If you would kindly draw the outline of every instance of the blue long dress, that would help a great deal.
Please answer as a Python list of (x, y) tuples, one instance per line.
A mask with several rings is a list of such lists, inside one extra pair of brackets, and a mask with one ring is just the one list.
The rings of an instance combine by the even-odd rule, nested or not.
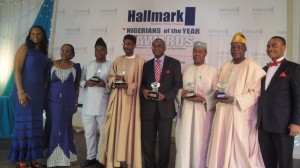
[(46, 148), (47, 167), (62, 166), (70, 166), (71, 162), (73, 162), (77, 160), (75, 144), (72, 125), (72, 119), (74, 112), (76, 98), (75, 85), (78, 84), (78, 86), (80, 81), (81, 71), (80, 64), (74, 64), (73, 68), (66, 69), (62, 69), (58, 68), (51, 63), (50, 68), (50, 80), (47, 93), (47, 103), (46, 116), (45, 133), (46, 143), (45, 150)]
[(32, 98), (27, 100), (29, 105), (24, 109), (19, 103), (16, 86), (14, 88), (14, 102), (16, 111), (16, 115), (15, 128), (9, 156), (9, 160), (12, 162), (23, 161), (30, 161), (35, 160), (39, 158), (43, 158), (44, 154), (43, 150), (44, 148), (43, 120), (43, 115), (45, 90), (45, 84), (47, 65), (48, 61), (46, 55), (35, 49), (28, 48), (25, 61), (23, 66), (22, 73), (22, 83), (24, 91)]

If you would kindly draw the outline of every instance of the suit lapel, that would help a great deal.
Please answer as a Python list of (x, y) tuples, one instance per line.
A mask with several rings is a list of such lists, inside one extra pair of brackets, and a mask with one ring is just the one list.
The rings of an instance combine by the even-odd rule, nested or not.
[(270, 87), (279, 76), (280, 73), (285, 69), (287, 65), (285, 64), (287, 63), (286, 59), (283, 59), (280, 66), (279, 67), (273, 76), (269, 84), (268, 88), (270, 88)]

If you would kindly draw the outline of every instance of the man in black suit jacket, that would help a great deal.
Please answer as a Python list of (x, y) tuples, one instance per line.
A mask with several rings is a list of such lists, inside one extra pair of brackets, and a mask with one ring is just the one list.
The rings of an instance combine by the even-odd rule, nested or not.
[(263, 69), (267, 72), (266, 76), (262, 79), (261, 90), (261, 96), (259, 100), (258, 124), (259, 132), (259, 141), (263, 158), (266, 168), (276, 168), (278, 163), (280, 168), (293, 168), (293, 155), (294, 137), (299, 134), (300, 130), (300, 67), (298, 64), (288, 61), (283, 57), (286, 46), (286, 42), (285, 39), (279, 36), (274, 36), (269, 41), (267, 45), (267, 53), (273, 62), (267, 64)]
[[(179, 89), (182, 88), (182, 81), (181, 66), (179, 61), (173, 58), (169, 57), (164, 54), (165, 50), (166, 50), (165, 43), (162, 39), (155, 39), (152, 44), (152, 51), (155, 57), (144, 64), (143, 70), (142, 81), (140, 89), (141, 95), (141, 108), (142, 130), (142, 145), (144, 161), (145, 168), (166, 168), (168, 167), (170, 151), (170, 145), (172, 126), (172, 121), (176, 114), (175, 108), (175, 104), (174, 99)], [(149, 98), (150, 94), (149, 93), (152, 89), (151, 84), (154, 82), (159, 82), (160, 86), (158, 89), (158, 97), (154, 99)], [(155, 154), (155, 149), (157, 133), (159, 138), (159, 155), (158, 160), (156, 163)], [(156, 79), (155, 74), (156, 70), (155, 69), (157, 62), (155, 62), (160, 59), (160, 68), (161, 74), (158, 80)]]

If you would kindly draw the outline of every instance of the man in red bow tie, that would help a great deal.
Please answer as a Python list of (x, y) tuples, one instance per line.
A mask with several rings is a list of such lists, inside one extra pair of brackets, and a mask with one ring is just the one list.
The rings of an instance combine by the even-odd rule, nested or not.
[(263, 158), (266, 168), (272, 168), (277, 167), (279, 162), (279, 168), (293, 168), (293, 153), (294, 137), (299, 134), (300, 130), (300, 88), (299, 90), (300, 82), (300, 67), (298, 64), (288, 61), (284, 58), (284, 54), (286, 47), (286, 43), (285, 39), (279, 36), (274, 36), (268, 41), (266, 52), (273, 62), (267, 64), (263, 69), (267, 72), (266, 77), (263, 78), (261, 84), (261, 95), (259, 100), (258, 117), (257, 125), (259, 130), (259, 141)]

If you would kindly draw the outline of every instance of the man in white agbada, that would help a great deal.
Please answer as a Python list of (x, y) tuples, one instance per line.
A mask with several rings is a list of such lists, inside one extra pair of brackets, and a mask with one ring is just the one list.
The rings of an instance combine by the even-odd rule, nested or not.
[(233, 37), (231, 44), (231, 50), (232, 60), (224, 64), (219, 73), (219, 82), (223, 82), (227, 84), (224, 97), (218, 99), (218, 101), (212, 127), (211, 136), (208, 154), (207, 163), (208, 168), (263, 168), (264, 166), (258, 140), (258, 131), (256, 127), (257, 119), (257, 104), (260, 91), (261, 80), (265, 73), (259, 65), (252, 60), (245, 58), (245, 53), (247, 49), (245, 36), (241, 33), (236, 33)]
[[(106, 60), (107, 51), (107, 47), (105, 43), (102, 38), (98, 38), (95, 45), (95, 52), (94, 52), (96, 59), (92, 61), (85, 65), (82, 69), (81, 81), (80, 84), (83, 89), (84, 87), (84, 93), (82, 115), (82, 121), (85, 133), (86, 142), (87, 150), (87, 156), (85, 162), (81, 163), (81, 167), (87, 167), (96, 163), (97, 151), (97, 149), (100, 149), (100, 142), (103, 137), (104, 129), (104, 124), (106, 111), (109, 98), (110, 90), (107, 86), (108, 78), (109, 71), (111, 67), (111, 62)], [(97, 141), (96, 137), (97, 129), (98, 128), (100, 132), (100, 139), (97, 148)]]
[[(212, 91), (216, 89), (217, 77), (217, 70), (216, 68), (205, 63), (205, 58), (207, 54), (207, 44), (199, 41), (194, 43), (193, 50), (193, 56), (194, 64), (188, 66), (183, 75), (183, 87), (185, 88), (178, 91), (177, 99), (181, 107), (181, 111), (177, 114), (176, 137), (176, 147), (177, 151), (176, 156), (176, 168), (206, 168), (206, 162), (211, 126), (214, 112), (208, 102), (212, 97), (208, 96)], [(190, 95), (190, 91), (194, 91), (194, 96)], [(194, 87), (190, 86), (194, 85)]]

